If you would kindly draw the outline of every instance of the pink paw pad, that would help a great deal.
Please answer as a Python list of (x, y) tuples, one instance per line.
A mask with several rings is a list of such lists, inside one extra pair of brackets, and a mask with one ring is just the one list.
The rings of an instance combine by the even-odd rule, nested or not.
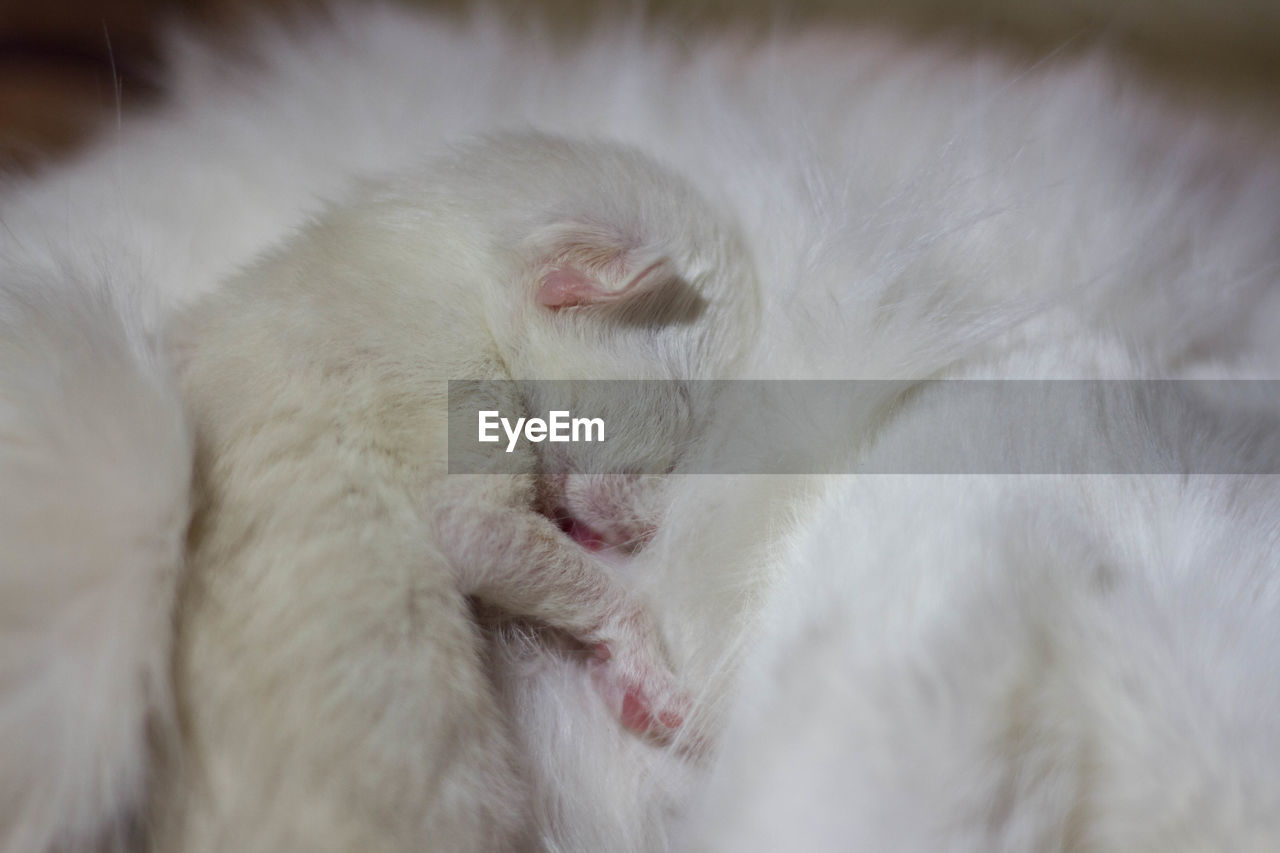
[(674, 710), (663, 710), (654, 715), (651, 707), (640, 691), (630, 690), (624, 695), (620, 718), (624, 726), (639, 733), (648, 733), (659, 727), (668, 730), (679, 728), (684, 723), (684, 714)]
[[(682, 726), (688, 711), (689, 700), (670, 686), (670, 677), (662, 671), (651, 671), (651, 667), (639, 667), (641, 674), (637, 676), (623, 672), (608, 645), (601, 642), (593, 647), (593, 678), (608, 706), (614, 710), (623, 726), (639, 734), (661, 737)], [(671, 697), (667, 702), (655, 702), (653, 697), (665, 695)]]

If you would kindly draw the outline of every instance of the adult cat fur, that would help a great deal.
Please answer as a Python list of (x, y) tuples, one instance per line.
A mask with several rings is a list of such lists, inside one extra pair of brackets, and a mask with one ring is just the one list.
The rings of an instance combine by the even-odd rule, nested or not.
[[(1121, 382), (1098, 387), (1109, 405), (1079, 408), (1068, 383), (1034, 383), (1038, 404), (1061, 424), (1058, 432), (1035, 430), (1035, 418), (952, 385), (922, 389), (856, 442), (832, 424), (809, 424), (814, 443), (880, 474), (826, 478), (818, 505), (791, 533), (744, 653), (744, 671), (715, 769), (681, 831), (679, 849), (703, 851), (841, 850), (964, 851), (1266, 851), (1280, 845), (1280, 778), (1273, 759), (1280, 749), (1277, 637), (1280, 551), (1280, 417), (1273, 405), (1244, 414), (1188, 388), (1177, 397), (1167, 387)], [(1070, 342), (1018, 342), (943, 373), (953, 379), (1143, 376), (1152, 369), (1117, 340), (1081, 328)], [(1085, 472), (1108, 458), (1119, 472), (1143, 457), (1169, 466), (1165, 474), (1033, 475), (1048, 457)], [(972, 475), (893, 474), (987, 454), (995, 438), (1001, 468)], [(1179, 474), (1188, 459), (1199, 475)], [(1271, 473), (1223, 475), (1224, 470)]]
[[(671, 163), (742, 220), (769, 300), (757, 373), (778, 376), (927, 377), (1036, 311), (1021, 333), (1033, 343), (1104, 326), (1144, 353), (1142, 372), (1162, 375), (1212, 361), (1248, 360), (1264, 375), (1276, 375), (1276, 165), (1263, 132), (1170, 108), (1101, 56), (1028, 68), (940, 43), (913, 46), (884, 35), (837, 31), (776, 37), (761, 44), (725, 36), (677, 44), (619, 25), (568, 49), (505, 32), (490, 23), (454, 24), (368, 7), (299, 33), (263, 31), (242, 64), (190, 42), (177, 43), (170, 104), (154, 116), (128, 118), (83, 158), (4, 191), (3, 298), (11, 318), (27, 293), (67, 293), (38, 331), (15, 321), (17, 350), (30, 353), (39, 339), (64, 355), (58, 369), (42, 357), (6, 364), (5, 411), (35, 437), (21, 446), (5, 437), (0, 464), (12, 471), (26, 446), (45, 449), (39, 467), (5, 478), (10, 495), (34, 494), (41, 483), (141, 483), (144, 503), (112, 528), (171, 543), (180, 538), (183, 471), (154, 448), (182, 449), (185, 438), (151, 343), (176, 308), (207, 291), (363, 173), (399, 170), (444, 143), (478, 131), (515, 126), (617, 137)], [(0, 762), (6, 775), (0, 817), (8, 849), (37, 850), (90, 838), (137, 805), (145, 774), (140, 742), (149, 701), (132, 686), (164, 656), (168, 635), (151, 625), (177, 564), (124, 559), (104, 580), (112, 595), (80, 597), (108, 560), (71, 556), (59, 570), (67, 590), (46, 587), (48, 542), (6, 509), (3, 593), (15, 613), (47, 613), (47, 627), (75, 616), (83, 635), (52, 628), (40, 644), (6, 616), (2, 745), (23, 744), (31, 759)], [(671, 818), (699, 780), (679, 758), (618, 735), (588, 684), (570, 665), (512, 644), (508, 691), (534, 771), (543, 844), (553, 849), (662, 849)], [(720, 664), (734, 661), (744, 621), (783, 564), (767, 559), (771, 534), (789, 525), (797, 507), (769, 481), (727, 489), (712, 478), (692, 478), (672, 497), (675, 519), (633, 564), (639, 582), (653, 590), (678, 669), (706, 682), (709, 698), (728, 695)], [(58, 346), (64, 328), (87, 325), (137, 364)], [(93, 447), (104, 423), (117, 423), (128, 454), (70, 455), (55, 447)], [(68, 503), (53, 501), (48, 531), (78, 530)], [(103, 689), (92, 688), (51, 659), (100, 672)], [(64, 445), (51, 445), (50, 421), (72, 431)], [(168, 417), (146, 416), (143, 401), (171, 406)], [(105, 556), (107, 542), (93, 538), (84, 551)], [(69, 391), (46, 397), (55, 374)], [(118, 388), (105, 401), (85, 391)], [(104, 285), (112, 300), (88, 298)]]

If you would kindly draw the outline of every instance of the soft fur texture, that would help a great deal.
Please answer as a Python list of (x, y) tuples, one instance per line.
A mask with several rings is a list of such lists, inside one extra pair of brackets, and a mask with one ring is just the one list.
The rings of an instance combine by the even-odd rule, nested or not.
[[(1189, 114), (1138, 85), (1100, 56), (1027, 68), (939, 44), (907, 45), (889, 36), (831, 30), (752, 43), (727, 36), (678, 46), (620, 25), (568, 49), (483, 23), (456, 25), (368, 8), (299, 34), (265, 32), (242, 64), (181, 44), (170, 108), (124, 126), (81, 160), (5, 192), (3, 278), (6, 317), (28, 310), (30, 293), (52, 295), (39, 327), (22, 322), (5, 352), (4, 417), (0, 469), (9, 472), (34, 447), (45, 469), (4, 487), (19, 498), (56, 483), (76, 484), (54, 502), (61, 512), (123, 512), (109, 532), (65, 521), (51, 528), (88, 553), (32, 581), (28, 568), (53, 554), (6, 499), (0, 788), (5, 850), (39, 850), (89, 837), (141, 807), (143, 724), (167, 702), (137, 684), (162, 664), (183, 513), (185, 435), (151, 341), (178, 308), (206, 292), (364, 174), (397, 171), (474, 132), (530, 126), (563, 135), (614, 137), (674, 166), (741, 223), (766, 296), (764, 327), (751, 343), (755, 375), (781, 377), (1280, 375), (1280, 179), (1275, 140), (1246, 121)], [(769, 477), (732, 479), (681, 479), (656, 538), (628, 567), (660, 618), (676, 670), (694, 685), (706, 726), (729, 725), (713, 767), (622, 733), (579, 666), (515, 632), (495, 640), (493, 670), (528, 764), (537, 840), (548, 850), (757, 849), (1014, 850), (1273, 849), (1277, 761), (1275, 484), (1270, 478), (864, 479), (835, 484)], [(724, 447), (787, 467), (792, 457), (894, 459), (947, 427), (928, 400), (873, 394), (841, 405), (836, 429), (797, 405), (757, 411), (792, 441), (733, 442), (729, 410), (705, 465)], [(50, 580), (101, 575), (110, 594), (92, 597), (84, 644), (45, 628), (85, 599)], [(1150, 440), (1174, 445), (1218, 433), (1192, 412)], [(132, 529), (163, 545), (117, 562), (114, 534)], [(70, 394), (56, 393), (41, 349), (67, 353)], [(92, 329), (112, 359), (65, 346)], [(1235, 447), (1264, 442), (1266, 431), (1246, 432)], [(94, 449), (116, 435), (128, 454)], [(73, 432), (63, 453), (53, 423)], [(95, 671), (98, 689), (74, 674)]]
[[(736, 232), (677, 177), (625, 147), (518, 133), (475, 144), (337, 205), (268, 258), (193, 309), (171, 330), (187, 410), (196, 430), (196, 510), (179, 610), (173, 673), (180, 726), (163, 744), (149, 813), (156, 850), (411, 850), (424, 843), (458, 853), (523, 849), (528, 832), (524, 771), (484, 666), (483, 641), (465, 599), (560, 630), (583, 645), (581, 659), (612, 713), (629, 728), (660, 741), (691, 740), (682, 730), (688, 702), (665, 663), (651, 615), (597, 559), (537, 511), (540, 506), (619, 549), (636, 544), (656, 523), (661, 479), (610, 472), (674, 465), (709, 413), (685, 380), (714, 378), (731, 369), (744, 347), (725, 345), (725, 330), (751, 330), (759, 297)], [(544, 412), (534, 391), (527, 411), (514, 377), (663, 378), (647, 395), (614, 392), (606, 469), (593, 445), (564, 444), (554, 464), (544, 446), (529, 443), (460, 475), (465, 445), (447, 452), (449, 412), (494, 408), (510, 416)], [(449, 393), (448, 380), (484, 380), (462, 400)], [(696, 318), (674, 310), (692, 299), (701, 307)], [(590, 405), (590, 383), (575, 402)]]
[(148, 777), (144, 720), (168, 715), (172, 593), (179, 574), (187, 515), (191, 447), (173, 379), (139, 329), (126, 327), (125, 281), (51, 281), (9, 270), (0, 293), (0, 540), (0, 801), (0, 847), (6, 850), (42, 850), (57, 842), (73, 850), (104, 835), (124, 835), (128, 816), (120, 805), (138, 801)]
[[(718, 851), (820, 850), (1001, 851), (1050, 850), (1139, 851), (1272, 850), (1280, 837), (1280, 780), (1270, 759), (1278, 750), (1276, 666), (1280, 497), (1275, 476), (1077, 475), (882, 475), (832, 479), (817, 511), (796, 531), (761, 616), (718, 765), (683, 831), (687, 849)], [(1253, 470), (1275, 471), (1280, 463), (1280, 432), (1274, 412), (1239, 431), (1236, 415), (1207, 411), (1188, 400), (1149, 417), (1136, 386), (1116, 385), (1108, 404), (1132, 409), (1133, 419), (1104, 418), (1101, 411), (1073, 411), (1063, 421), (1082, 440), (1075, 459), (1132, 459), (1136, 451), (1179, 458), (1252, 458)], [(1000, 435), (1006, 463), (1035, 464), (1064, 445), (1045, 446), (1005, 409), (966, 409), (942, 386), (904, 405), (857, 459), (870, 470), (906, 470), (942, 446), (963, 459), (965, 445)], [(1097, 334), (1066, 346), (1043, 341), (974, 364), (951, 375), (1054, 376), (1069, 372), (1141, 373), (1142, 362)], [(1064, 392), (1046, 386), (1043, 403), (1052, 407)]]

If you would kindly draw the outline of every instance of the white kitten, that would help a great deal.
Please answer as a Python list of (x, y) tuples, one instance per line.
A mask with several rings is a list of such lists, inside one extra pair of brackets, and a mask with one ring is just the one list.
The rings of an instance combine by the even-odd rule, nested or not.
[(600, 563), (536, 511), (539, 503), (569, 512), (569, 522), (614, 545), (634, 540), (655, 524), (634, 477), (609, 471), (672, 466), (693, 437), (672, 430), (696, 419), (697, 395), (673, 380), (643, 396), (622, 393), (605, 417), (611, 466), (601, 468), (583, 443), (560, 444), (554, 477), (526, 443), (500, 467), (446, 475), (449, 407), (518, 416), (545, 411), (508, 382), (479, 385), (464, 400), (447, 396), (446, 379), (708, 379), (731, 368), (743, 346), (729, 347), (726, 332), (755, 326), (756, 287), (735, 232), (681, 180), (627, 148), (522, 134), (473, 145), (328, 211), (284, 247), (194, 310), (174, 331), (183, 391), (197, 434), (196, 507), (188, 575), (179, 599), (175, 671), (180, 735), (165, 746), (154, 798), (157, 850), (413, 850), (490, 851), (526, 845), (528, 812), (521, 767), (483, 662), (481, 638), (463, 597), (560, 629), (594, 651), (592, 673), (612, 711), (629, 727), (665, 738), (681, 726), (688, 706), (663, 662), (651, 616)]
[[(104, 281), (122, 308), (95, 308), (82, 319), (127, 353), (148, 353), (148, 334), (164, 329), (176, 308), (212, 288), (318, 207), (317, 198), (340, 195), (357, 174), (402, 170), (442, 143), (489, 129), (525, 126), (626, 140), (676, 166), (744, 225), (749, 252), (765, 286), (764, 324), (754, 344), (759, 375), (920, 379), (1001, 348), (998, 335), (1021, 323), (1017, 335), (1051, 353), (1075, 338), (1085, 351), (1110, 334), (1141, 355), (1145, 374), (1166, 375), (1235, 362), (1275, 376), (1279, 364), (1275, 140), (1241, 115), (1228, 122), (1174, 109), (1103, 56), (1030, 66), (948, 44), (911, 44), (885, 35), (832, 28), (756, 42), (721, 37), (647, 38), (621, 25), (574, 45), (537, 41), (481, 23), (453, 24), (387, 8), (337, 10), (334, 25), (297, 33), (264, 32), (245, 49), (256, 61), (241, 66), (191, 43), (176, 51), (171, 103), (154, 116), (125, 118), (119, 129), (80, 159), (4, 193), (2, 280), (64, 295), (41, 347), (63, 340), (62, 323)], [(0, 761), (4, 791), (53, 791), (7, 800), (0, 827), (32, 850), (87, 836), (137, 803), (146, 703), (131, 687), (167, 646), (163, 625), (143, 637), (129, 630), (165, 608), (132, 586), (146, 551), (107, 574), (119, 605), (76, 647), (8, 640), (25, 621), (3, 623), (4, 647), (17, 668), (50, 674), (51, 691), (26, 690), (32, 681), (0, 679), (0, 743), (49, 745), (41, 761)], [(756, 701), (725, 691), (746, 639), (755, 637), (751, 614), (781, 588), (770, 584), (796, 568), (796, 608), (769, 635), (802, 634), (849, 600), (804, 582), (814, 557), (778, 556), (771, 545), (803, 512), (776, 480), (689, 478), (670, 492), (671, 510), (651, 543), (626, 568), (652, 595), (677, 670), (725, 708)], [(502, 644), (495, 671), (528, 764), (541, 843), (552, 850), (644, 850), (668, 847), (672, 816), (686, 810), (699, 781), (675, 754), (622, 732), (578, 662)], [(181, 522), (155, 522), (156, 510), (181, 515), (183, 467), (156, 450), (182, 446), (177, 416), (143, 415), (148, 400), (173, 400), (151, 356), (114, 360), (79, 354), (74, 388), (116, 389), (105, 402), (81, 391), (44, 395), (50, 371), (43, 358), (18, 361), (6, 378), (13, 410), (40, 425), (40, 412), (72, 431), (64, 443), (41, 425), (29, 442), (0, 444), (1, 464), (42, 447), (47, 473), (18, 483), (142, 480), (146, 503), (111, 530), (158, 531), (158, 540), (177, 542)], [(891, 599), (915, 520), (934, 525), (932, 514), (886, 497), (885, 514), (903, 512), (904, 523), (876, 532), (877, 503), (836, 499), (811, 536), (839, 554), (862, 532), (886, 564), (856, 575)], [(827, 743), (840, 726), (840, 687), (813, 698), (835, 711), (801, 729), (764, 726), (775, 739), (746, 754), (743, 786), (767, 793), (774, 780), (824, 778), (797, 739)], [(4, 565), (5, 576), (37, 578), (5, 613), (73, 613), (80, 599), (44, 585), (49, 576)], [(842, 451), (873, 436), (889, 409), (882, 398), (852, 410)], [(1157, 778), (1111, 813), (1140, 826), (1159, 813), (1162, 790)], [(83, 458), (61, 447), (94, 447), (98, 424), (120, 424), (130, 453)], [(898, 788), (863, 786), (907, 832), (920, 811)], [(768, 825), (784, 839), (798, 832), (791, 812), (764, 795), (753, 826)], [(967, 627), (1007, 626), (989, 645), (1018, 647), (1018, 612), (977, 614)], [(760, 778), (750, 757), (774, 749), (792, 757), (797, 775)], [(951, 646), (983, 651), (983, 635), (958, 630), (956, 642), (912, 648), (941, 664)], [(951, 837), (966, 838), (990, 825), (991, 815), (970, 810), (948, 828)], [(909, 713), (873, 718), (910, 743), (924, 743)], [(965, 753), (945, 738), (930, 740), (932, 758), (965, 766)], [(821, 689), (824, 645), (793, 673)], [(956, 541), (982, 546), (968, 515), (948, 515)], [(1008, 816), (1060, 813), (1062, 801), (1024, 800)], [(1238, 528), (1242, 554), (1265, 552), (1266, 544), (1247, 525)], [(95, 571), (113, 561), (81, 557), (63, 575)], [(103, 688), (85, 689), (76, 665), (101, 673)], [(964, 719), (1000, 730), (987, 704)], [(110, 554), (112, 540), (78, 540), (88, 554)], [(786, 702), (780, 681), (762, 681), (764, 697)], [(789, 411), (769, 413), (784, 428), (806, 429)], [(42, 334), (23, 325), (12, 340), (21, 348)], [(890, 688), (911, 676), (889, 665), (882, 672)], [(1193, 755), (1195, 737), (1170, 750)]]

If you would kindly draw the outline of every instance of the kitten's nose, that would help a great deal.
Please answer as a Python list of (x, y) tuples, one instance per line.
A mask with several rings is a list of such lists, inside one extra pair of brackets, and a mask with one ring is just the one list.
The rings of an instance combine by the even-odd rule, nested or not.
[(569, 516), (561, 526), (568, 536), (582, 547), (593, 552), (602, 550), (610, 545), (604, 536), (594, 529), (577, 519)]

